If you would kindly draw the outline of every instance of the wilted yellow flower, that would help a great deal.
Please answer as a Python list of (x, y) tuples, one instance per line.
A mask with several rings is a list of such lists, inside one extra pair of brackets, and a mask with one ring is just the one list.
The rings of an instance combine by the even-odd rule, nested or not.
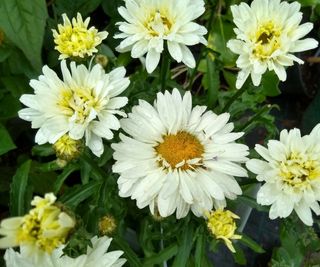
[(100, 32), (94, 27), (91, 27), (88, 29), (90, 18), (87, 18), (84, 22), (80, 13), (78, 13), (77, 18), (73, 18), (71, 23), (69, 19), (65, 13), (62, 16), (64, 24), (58, 24), (58, 31), (52, 29), (55, 45), (56, 43), (55, 49), (61, 53), (58, 59), (64, 59), (70, 57), (78, 57), (83, 58), (86, 56), (90, 56), (94, 53), (98, 51), (96, 48), (108, 35), (108, 32), (104, 31)]
[(207, 218), (207, 225), (210, 232), (218, 239), (222, 239), (225, 243), (229, 250), (234, 253), (235, 251), (231, 241), (233, 239), (241, 239), (241, 235), (234, 234), (237, 228), (235, 221), (233, 220), (235, 219), (239, 219), (239, 217), (235, 214), (228, 210), (219, 209), (215, 211), (206, 212), (205, 215)]
[(5, 248), (23, 245), (33, 246), (38, 249), (51, 253), (56, 248), (62, 244), (64, 244), (70, 232), (75, 225), (75, 221), (67, 213), (62, 212), (60, 208), (54, 205), (56, 198), (53, 193), (49, 193), (43, 198), (36, 196), (30, 204), (35, 207), (29, 211), (29, 213), (22, 217), (15, 217), (6, 219), (1, 222), (0, 229), (0, 235), (5, 236), (0, 239), (0, 248)]
[(105, 215), (107, 216), (102, 217), (99, 222), (99, 228), (100, 232), (104, 235), (108, 235), (113, 233), (115, 230), (117, 226), (116, 223), (116, 221), (113, 216), (109, 215)]
[(99, 54), (95, 57), (95, 61), (98, 65), (99, 63), (104, 69), (107, 66), (109, 61), (107, 56), (100, 54)]
[(69, 161), (74, 159), (78, 157), (80, 155), (82, 148), (82, 141), (80, 140), (75, 140), (71, 138), (68, 134), (64, 134), (55, 144), (54, 142), (53, 147), (56, 153), (57, 158), (61, 160)]

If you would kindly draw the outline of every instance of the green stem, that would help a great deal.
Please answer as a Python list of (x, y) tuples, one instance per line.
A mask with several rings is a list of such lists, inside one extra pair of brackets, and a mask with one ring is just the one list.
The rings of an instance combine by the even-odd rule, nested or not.
[(170, 72), (170, 59), (167, 51), (164, 51), (161, 61), (160, 77), (161, 87), (161, 92), (164, 92), (166, 89), (166, 84), (168, 77), (167, 77)]
[(222, 113), (226, 112), (235, 101), (245, 92), (246, 88), (247, 87), (242, 87), (242, 88), (236, 91), (236, 92), (227, 103), (222, 110)]
[(249, 126), (257, 119), (259, 118), (261, 114), (262, 114), (271, 108), (267, 106), (264, 106), (261, 110), (249, 119), (246, 124), (245, 124), (237, 130), (239, 131), (243, 131)]
[(84, 153), (81, 156), (81, 160), (82, 160), (87, 163), (92, 167), (92, 173), (98, 180), (102, 180), (107, 178), (108, 176), (98, 165), (97, 163)]

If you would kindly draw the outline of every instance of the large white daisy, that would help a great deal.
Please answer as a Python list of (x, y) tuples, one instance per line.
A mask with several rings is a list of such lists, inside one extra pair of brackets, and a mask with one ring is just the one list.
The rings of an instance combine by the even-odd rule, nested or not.
[(138, 208), (143, 208), (149, 205), (152, 214), (159, 212), (163, 218), (176, 212), (176, 218), (185, 217), (191, 208), (195, 215), (202, 216), (204, 211), (212, 209), (213, 205), (220, 207), (225, 206), (225, 198), (233, 199), (243, 192), (233, 176), (247, 176), (247, 171), (238, 164), (247, 161), (248, 149), (246, 145), (233, 142), (244, 134), (242, 133), (232, 133), (234, 123), (227, 123), (230, 117), (228, 113), (217, 115), (211, 111), (206, 111), (206, 106), (197, 106), (192, 109), (192, 101), (190, 92), (186, 92), (182, 99), (178, 90), (174, 89), (171, 95), (167, 90), (164, 94), (158, 93), (154, 106), (143, 100), (139, 100), (139, 105), (133, 107), (132, 111), (127, 118), (121, 120), (121, 127), (129, 136), (120, 134), (121, 142), (111, 146), (115, 151), (113, 155), (116, 162), (113, 166), (113, 171), (120, 174), (118, 181), (120, 197), (130, 197), (136, 199)]
[(281, 81), (286, 81), (286, 72), (285, 67), (293, 65), (295, 61), (303, 65), (302, 60), (293, 55), (293, 53), (305, 51), (314, 48), (318, 46), (318, 42), (312, 38), (300, 39), (310, 32), (313, 27), (313, 23), (306, 23), (299, 25), (302, 19), (302, 14), (300, 11), (300, 4), (297, 2), (289, 3), (278, 0), (254, 0), (250, 6), (243, 2), (239, 5), (230, 6), (236, 26), (234, 30), (236, 34), (236, 39), (231, 40), (226, 44), (234, 53), (239, 54), (237, 65), (241, 70), (238, 75), (236, 85), (240, 89), (250, 74), (254, 85), (258, 86), (261, 80), (262, 74), (269, 70), (275, 72)]
[(121, 6), (118, 10), (120, 14), (126, 21), (117, 23), (121, 32), (114, 37), (124, 39), (116, 49), (120, 52), (131, 51), (132, 58), (138, 58), (147, 53), (146, 60), (146, 68), (149, 73), (153, 72), (159, 62), (161, 54), (164, 48), (164, 41), (166, 41), (169, 53), (177, 62), (182, 62), (191, 68), (195, 68), (195, 60), (191, 52), (187, 46), (191, 46), (200, 43), (207, 44), (207, 41), (203, 37), (207, 32), (206, 28), (192, 21), (204, 13), (204, 1), (200, 0), (178, 0), (174, 1), (170, 0), (125, 0), (125, 7)]
[(88, 246), (87, 253), (80, 256), (76, 258), (72, 258), (63, 254), (63, 250), (64, 246), (61, 246), (53, 251), (51, 254), (41, 251), (34, 252), (33, 250), (31, 254), (27, 246), (22, 246), (20, 253), (16, 252), (12, 249), (8, 249), (5, 254), (4, 258), (6, 262), (6, 267), (120, 267), (127, 261), (124, 259), (120, 259), (120, 256), (124, 253), (121, 251), (117, 251), (107, 252), (109, 246), (112, 239), (105, 236), (100, 238), (94, 237), (91, 239), (92, 247)]
[(256, 145), (255, 150), (261, 155), (264, 160), (252, 159), (247, 162), (247, 168), (257, 175), (257, 180), (265, 182), (258, 192), (257, 197), (257, 202), (262, 205), (271, 205), (269, 216), (271, 219), (288, 217), (294, 209), (300, 219), (307, 225), (313, 224), (311, 209), (320, 216), (320, 207), (318, 201), (320, 201), (320, 124), (313, 129), (310, 135), (301, 136), (300, 130), (294, 129), (289, 131), (285, 130), (281, 131), (280, 136), (280, 141), (276, 140), (269, 140), (267, 149), (260, 145)]
[(128, 100), (126, 97), (117, 97), (129, 86), (129, 79), (124, 77), (126, 70), (122, 67), (117, 68), (106, 74), (101, 66), (97, 64), (90, 70), (83, 65), (76, 66), (75, 62), (71, 62), (71, 73), (68, 68), (65, 61), (61, 61), (61, 68), (63, 79), (61, 80), (54, 71), (47, 66), (43, 66), (43, 73), (38, 80), (31, 80), (30, 85), (34, 90), (34, 94), (26, 94), (21, 96), (20, 101), (28, 107), (19, 111), (19, 117), (25, 120), (32, 122), (32, 128), (39, 128), (34, 140), (39, 144), (49, 143), (53, 144), (66, 133), (74, 140), (79, 140), (85, 136), (86, 144), (96, 156), (100, 156), (104, 150), (102, 138), (109, 139), (113, 139), (113, 134), (111, 130), (118, 130), (120, 126), (116, 114), (124, 116), (126, 115), (118, 109), (125, 106)]

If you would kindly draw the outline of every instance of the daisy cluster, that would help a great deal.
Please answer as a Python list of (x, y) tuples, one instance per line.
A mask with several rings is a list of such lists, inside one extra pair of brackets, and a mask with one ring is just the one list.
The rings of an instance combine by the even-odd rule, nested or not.
[[(148, 208), (151, 214), (163, 218), (173, 215), (179, 220), (191, 213), (195, 216), (205, 218), (210, 232), (213, 236), (224, 241), (231, 251), (235, 252), (231, 240), (240, 239), (235, 221), (239, 217), (227, 209), (228, 200), (234, 200), (243, 193), (237, 179), (248, 177), (247, 169), (257, 175), (257, 181), (264, 182), (257, 195), (257, 202), (262, 205), (270, 205), (270, 219), (289, 217), (293, 210), (306, 225), (313, 225), (312, 211), (320, 215), (320, 185), (320, 128), (318, 124), (309, 135), (302, 136), (298, 129), (281, 131), (280, 140), (268, 140), (267, 147), (256, 145), (255, 150), (263, 159), (248, 159), (249, 147), (241, 142), (244, 132), (236, 132), (229, 113), (217, 114), (204, 105), (193, 105), (192, 92), (175, 89), (158, 92), (152, 104), (140, 98), (131, 111), (125, 112), (124, 108), (130, 100), (125, 95), (130, 83), (125, 67), (118, 67), (106, 72), (103, 64), (92, 65), (92, 57), (89, 66), (79, 63), (98, 52), (97, 47), (109, 36), (106, 31), (99, 32), (95, 27), (89, 27), (90, 17), (83, 21), (80, 13), (70, 20), (66, 15), (62, 15), (63, 22), (53, 33), (55, 48), (60, 54), (60, 76), (51, 68), (45, 65), (39, 78), (29, 81), (34, 93), (21, 95), (20, 100), (26, 107), (19, 111), (19, 118), (31, 122), (32, 129), (37, 129), (34, 141), (38, 144), (51, 144), (58, 158), (64, 165), (79, 158), (87, 147), (97, 158), (103, 154), (105, 148), (104, 139), (112, 142), (114, 164), (112, 168), (113, 173), (118, 175), (117, 182), (120, 197), (133, 199), (139, 209)], [(302, 16), (298, 2), (286, 3), (279, 0), (254, 0), (250, 6), (245, 3), (231, 6), (231, 11), (234, 18), (236, 38), (228, 41), (227, 46), (239, 56), (236, 63), (239, 70), (236, 87), (241, 88), (250, 74), (254, 86), (260, 85), (262, 75), (268, 70), (275, 72), (281, 81), (286, 80), (286, 67), (304, 62), (293, 54), (317, 47), (318, 42), (311, 38), (301, 39), (312, 30), (312, 23), (300, 24)], [(117, 8), (123, 20), (117, 23), (119, 31), (113, 38), (122, 39), (116, 50), (121, 53), (130, 52), (132, 58), (145, 58), (145, 67), (148, 73), (155, 72), (161, 57), (169, 57), (191, 68), (196, 68), (196, 61), (189, 47), (198, 44), (207, 45), (205, 27), (195, 22), (205, 11), (203, 0), (124, 0), (124, 6)], [(76, 258), (64, 255), (63, 251), (76, 224), (76, 218), (55, 204), (56, 198), (53, 194), (47, 194), (44, 199), (36, 197), (31, 204), (35, 207), (26, 215), (3, 220), (0, 229), (0, 248), (9, 248), (4, 256), (8, 267), (28, 266), (122, 266), (126, 260), (120, 258), (122, 251), (107, 252), (111, 239), (107, 237), (93, 237), (86, 253)], [(115, 220), (106, 216), (99, 225), (103, 234), (110, 234), (115, 229)], [(118, 143), (112, 141), (117, 130), (121, 130)], [(14, 246), (20, 246), (20, 253), (12, 250)]]

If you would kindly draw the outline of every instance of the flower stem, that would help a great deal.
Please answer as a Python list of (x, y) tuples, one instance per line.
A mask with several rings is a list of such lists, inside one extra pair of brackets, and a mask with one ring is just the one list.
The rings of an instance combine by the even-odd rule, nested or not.
[(227, 103), (222, 110), (221, 114), (222, 113), (227, 112), (227, 111), (234, 102), (245, 92), (246, 88), (247, 87), (242, 87), (242, 88), (236, 91), (236, 92)]

